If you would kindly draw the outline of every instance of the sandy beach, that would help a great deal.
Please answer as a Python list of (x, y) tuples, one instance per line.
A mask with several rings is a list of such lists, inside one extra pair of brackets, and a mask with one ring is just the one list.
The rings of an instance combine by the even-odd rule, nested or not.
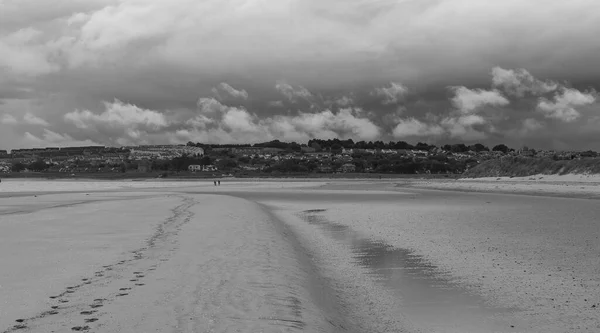
[(437, 180), (287, 181), (226, 180), (216, 187), (210, 181), (86, 181), (2, 180), (0, 190), (0, 332), (498, 332), (592, 332), (600, 330), (600, 227), (597, 221), (600, 211), (595, 194), (600, 194), (599, 185), (588, 179), (536, 179)]

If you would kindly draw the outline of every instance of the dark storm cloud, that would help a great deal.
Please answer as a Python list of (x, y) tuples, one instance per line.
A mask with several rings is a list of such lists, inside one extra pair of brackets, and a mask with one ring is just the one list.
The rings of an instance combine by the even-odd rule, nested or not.
[[(355, 136), (366, 139), (405, 139), (441, 142), (445, 140), (539, 142), (545, 145), (572, 145), (590, 135), (574, 129), (590, 120), (598, 111), (596, 84), (600, 79), (599, 43), (595, 33), (600, 30), (600, 3), (590, 0), (540, 1), (394, 0), (200, 0), (153, 1), (149, 0), (61, 0), (44, 7), (34, 0), (0, 1), (0, 100), (0, 117), (18, 122), (10, 128), (10, 142), (27, 145), (43, 142), (72, 142), (127, 143), (195, 140), (241, 142), (276, 138), (302, 140), (317, 136)], [(209, 114), (197, 103), (199, 99), (219, 102), (218, 112)], [(37, 127), (23, 120), (27, 112), (49, 124)], [(147, 127), (154, 114), (164, 117), (164, 126)]]

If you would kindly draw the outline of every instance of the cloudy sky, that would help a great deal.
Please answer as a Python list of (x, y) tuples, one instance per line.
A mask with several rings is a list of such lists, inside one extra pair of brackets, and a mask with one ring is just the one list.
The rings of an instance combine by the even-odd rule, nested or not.
[(211, 143), (248, 143), (275, 139), (304, 142), (312, 138), (425, 142), (436, 144), (462, 142), (560, 149), (600, 149), (600, 0), (125, 0), (9, 0), (0, 0), (0, 149), (97, 144), (118, 145), (198, 142)]

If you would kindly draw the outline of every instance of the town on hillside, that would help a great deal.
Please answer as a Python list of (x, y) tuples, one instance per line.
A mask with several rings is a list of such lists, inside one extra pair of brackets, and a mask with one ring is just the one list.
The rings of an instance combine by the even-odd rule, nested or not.
[(328, 173), (430, 174), (459, 174), (486, 160), (509, 156), (543, 157), (558, 160), (580, 159), (599, 156), (596, 152), (556, 151), (530, 149), (526, 147), (516, 150), (500, 144), (490, 148), (483, 145), (447, 144), (440, 147), (419, 142), (415, 146), (402, 141), (385, 143), (380, 141), (372, 142), (333, 139), (325, 140), (314, 139), (305, 144), (283, 142), (276, 140), (262, 143), (241, 145), (207, 144), (189, 142), (184, 145), (147, 145), (118, 147), (95, 146), (77, 147), (56, 147), (25, 149), (0, 150), (0, 173), (49, 173), (73, 175), (89, 173), (153, 173), (163, 177), (173, 173), (187, 173), (201, 175), (261, 175)]

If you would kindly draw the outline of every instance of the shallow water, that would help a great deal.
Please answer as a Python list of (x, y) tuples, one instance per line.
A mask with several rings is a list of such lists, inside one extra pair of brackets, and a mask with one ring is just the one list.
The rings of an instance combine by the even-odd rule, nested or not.
[(437, 332), (514, 332), (513, 323), (502, 322), (497, 315), (516, 310), (492, 307), (485, 304), (483, 299), (462, 287), (445, 272), (429, 262), (409, 249), (395, 248), (383, 242), (375, 241), (364, 237), (347, 226), (329, 221), (323, 215), (326, 210), (320, 209), (303, 211), (300, 216), (310, 224), (320, 227), (332, 238), (349, 246), (353, 254), (356, 265), (366, 268), (372, 276), (386, 287), (400, 297), (404, 306), (400, 311), (419, 326)]

